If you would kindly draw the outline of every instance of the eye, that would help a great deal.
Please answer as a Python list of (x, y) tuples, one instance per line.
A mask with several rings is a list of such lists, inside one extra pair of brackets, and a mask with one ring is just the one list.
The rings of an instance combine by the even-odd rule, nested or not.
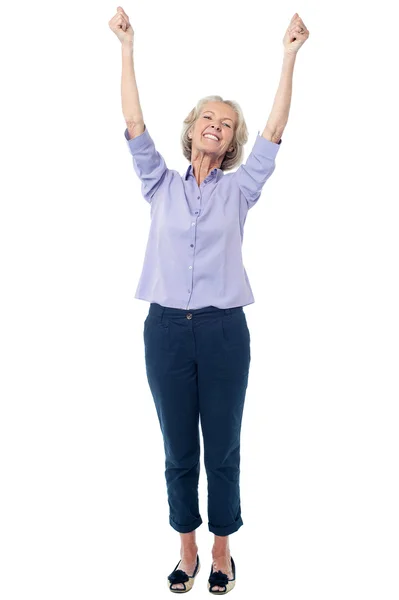
[[(212, 118), (208, 115), (204, 115), (204, 118), (210, 118), (208, 119)], [(224, 124), (228, 126), (230, 128), (232, 127), (227, 123), (225, 122)]]

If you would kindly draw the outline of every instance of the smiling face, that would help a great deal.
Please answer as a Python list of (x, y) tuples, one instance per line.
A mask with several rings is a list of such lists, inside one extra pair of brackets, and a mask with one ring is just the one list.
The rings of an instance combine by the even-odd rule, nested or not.
[[(217, 158), (223, 160), (225, 153), (234, 149), (232, 143), (238, 119), (238, 115), (231, 106), (223, 102), (213, 101), (209, 101), (203, 107), (189, 134), (192, 139), (192, 148), (194, 154), (201, 153), (210, 154)], [(213, 136), (218, 138), (214, 140)]]

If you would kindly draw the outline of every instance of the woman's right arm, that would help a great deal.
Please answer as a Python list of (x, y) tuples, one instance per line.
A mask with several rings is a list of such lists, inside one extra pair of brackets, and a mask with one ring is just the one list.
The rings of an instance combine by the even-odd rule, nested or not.
[(133, 50), (134, 32), (127, 15), (121, 6), (117, 6), (117, 12), (109, 22), (109, 26), (118, 38), (121, 43), (122, 55), (122, 74), (121, 83), (122, 109), (130, 138), (136, 137), (144, 132), (144, 120), (140, 104), (134, 69), (133, 56)]
[(162, 188), (162, 183), (168, 179), (169, 170), (162, 156), (157, 150), (145, 124), (140, 104), (133, 63), (133, 43), (134, 33), (128, 18), (122, 7), (117, 7), (117, 13), (109, 22), (110, 29), (116, 34), (122, 45), (122, 79), (121, 83), (122, 109), (126, 124), (124, 135), (130, 152), (132, 156), (134, 169), (142, 183), (142, 194), (147, 202), (152, 203), (157, 196), (157, 192)]
[(121, 43), (122, 51), (122, 74), (121, 83), (122, 109), (130, 139), (141, 135), (144, 131), (144, 120), (140, 103), (134, 68), (133, 51), (133, 41), (127, 41)]

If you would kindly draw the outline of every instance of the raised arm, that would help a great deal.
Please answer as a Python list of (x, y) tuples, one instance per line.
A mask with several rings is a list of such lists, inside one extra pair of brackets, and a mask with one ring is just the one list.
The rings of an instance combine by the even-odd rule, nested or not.
[(291, 103), (293, 72), (297, 53), (299, 49), (309, 37), (309, 32), (301, 19), (296, 12), (287, 29), (283, 40), (284, 50), (284, 54), (282, 70), (279, 84), (271, 112), (265, 128), (262, 134), (266, 139), (275, 143), (279, 143), (287, 123)]
[(122, 58), (121, 92), (122, 102), (122, 109), (130, 139), (132, 139), (140, 135), (144, 132), (144, 120), (139, 98), (138, 90), (135, 76), (133, 56), (134, 32), (129, 20), (128, 16), (124, 11), (122, 7), (118, 7), (116, 15), (109, 21), (109, 26), (121, 42)]
[(118, 7), (115, 15), (109, 22), (110, 29), (116, 34), (122, 45), (122, 80), (121, 84), (122, 100), (122, 109), (126, 124), (124, 134), (129, 151), (132, 156), (134, 169), (142, 184), (141, 191), (145, 200), (152, 204), (154, 200), (160, 196), (156, 194), (167, 179), (169, 171), (162, 156), (157, 150), (145, 124), (140, 104), (133, 63), (133, 41), (134, 33), (128, 18), (122, 7)]

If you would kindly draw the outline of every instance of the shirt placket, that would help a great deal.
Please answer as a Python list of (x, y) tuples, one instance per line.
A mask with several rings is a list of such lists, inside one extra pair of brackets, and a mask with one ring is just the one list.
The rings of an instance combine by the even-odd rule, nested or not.
[[(186, 308), (188, 311), (193, 288), (194, 265), (195, 253), (198, 238), (196, 234), (198, 218), (200, 214), (201, 210), (202, 191), (201, 188), (209, 182), (211, 175), (210, 175), (202, 182), (201, 186), (197, 186), (194, 208), (194, 214), (192, 214), (192, 218), (190, 228), (191, 228), (190, 243), (190, 259), (188, 268), (189, 272), (188, 281), (188, 288), (187, 286), (188, 298)], [(193, 177), (192, 172), (191, 175)]]

